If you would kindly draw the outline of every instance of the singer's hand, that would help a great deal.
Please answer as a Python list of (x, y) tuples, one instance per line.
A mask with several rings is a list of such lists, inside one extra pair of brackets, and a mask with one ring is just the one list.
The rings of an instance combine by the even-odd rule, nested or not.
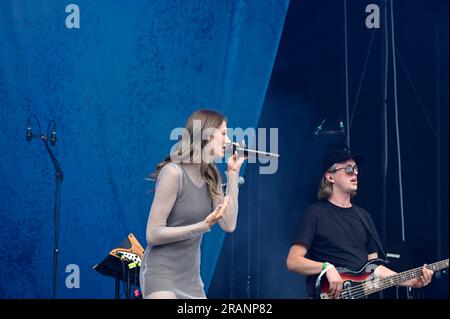
[(206, 221), (209, 227), (210, 228), (221, 219), (223, 218), (224, 211), (226, 210), (228, 202), (228, 196), (225, 196), (224, 199), (223, 203), (216, 206), (215, 210), (207, 216)]
[(243, 163), (248, 157), (246, 156), (241, 156), (235, 151), (233, 155), (228, 158), (227, 165), (227, 170), (230, 171), (235, 171), (239, 172), (240, 169)]

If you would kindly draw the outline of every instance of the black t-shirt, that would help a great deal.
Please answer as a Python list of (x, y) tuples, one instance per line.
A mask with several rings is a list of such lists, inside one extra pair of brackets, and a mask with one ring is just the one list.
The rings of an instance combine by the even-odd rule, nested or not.
[[(366, 223), (371, 229), (371, 233), (377, 235), (375, 226), (368, 212), (365, 210), (355, 205), (349, 208), (344, 208), (337, 206), (326, 200), (324, 201), (318, 201), (308, 207), (301, 216), (293, 244), (304, 244), (307, 248), (307, 253), (306, 257), (314, 261), (323, 262), (327, 261), (337, 267), (344, 267), (355, 271), (361, 269), (368, 260), (368, 255), (377, 252), (377, 245), (360, 218), (366, 219)], [(314, 287), (317, 276), (306, 276), (307, 292), (309, 296), (314, 296)]]

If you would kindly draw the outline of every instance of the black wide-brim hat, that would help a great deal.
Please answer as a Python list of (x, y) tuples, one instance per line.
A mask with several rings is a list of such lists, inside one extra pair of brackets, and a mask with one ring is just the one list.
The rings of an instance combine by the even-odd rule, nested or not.
[(325, 157), (322, 164), (323, 164), (323, 172), (325, 172), (332, 166), (337, 163), (342, 163), (350, 159), (353, 159), (359, 166), (363, 161), (363, 157), (359, 154), (355, 154), (351, 153), (349, 149), (337, 149), (339, 150), (334, 150), (329, 152)]

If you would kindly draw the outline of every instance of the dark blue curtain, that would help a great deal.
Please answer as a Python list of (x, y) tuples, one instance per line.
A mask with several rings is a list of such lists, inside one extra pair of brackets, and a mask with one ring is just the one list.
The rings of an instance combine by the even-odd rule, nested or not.
[[(38, 139), (28, 144), (24, 136), (28, 116), (33, 113), (39, 118), (42, 132), (46, 135), (48, 123), (53, 119), (57, 124), (58, 141), (53, 149), (65, 174), (61, 192), (58, 282), (57, 296), (63, 298), (108, 298), (114, 296), (114, 281), (93, 271), (92, 266), (99, 262), (130, 233), (134, 233), (145, 247), (145, 227), (153, 195), (150, 190), (155, 186), (144, 179), (167, 154), (173, 142), (168, 139), (171, 129), (182, 126), (190, 113), (199, 108), (213, 108), (228, 116), (228, 127), (255, 127), (260, 115), (288, 5), (288, 0), (182, 1), (96, 1), (78, 0), (74, 2), (80, 9), (80, 28), (68, 28), (66, 24), (68, 2), (52, 0), (42, 1), (5, 0), (0, 2), (0, 159), (0, 224), (2, 231), (0, 242), (0, 298), (50, 298), (52, 289), (53, 241), (54, 170), (43, 144)], [(204, 238), (202, 249), (202, 273), (207, 290), (219, 255), (224, 234), (216, 229)], [(66, 265), (77, 264), (80, 269), (80, 289), (70, 289), (65, 287)], [(32, 130), (38, 132), (37, 124), (33, 119)]]

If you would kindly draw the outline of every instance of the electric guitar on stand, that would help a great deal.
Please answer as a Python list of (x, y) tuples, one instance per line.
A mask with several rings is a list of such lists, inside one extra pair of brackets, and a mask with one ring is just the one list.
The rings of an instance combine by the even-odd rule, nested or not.
[[(382, 278), (376, 278), (373, 274), (376, 267), (385, 263), (382, 259), (374, 259), (369, 261), (358, 271), (352, 271), (345, 268), (336, 268), (340, 275), (343, 281), (343, 287), (339, 297), (335, 298), (329, 291), (329, 284), (325, 275), (325, 274), (317, 278), (315, 286), (316, 294), (316, 298), (321, 299), (361, 299), (365, 298), (369, 295), (391, 287), (396, 286), (408, 280), (421, 276), (422, 272), (422, 267), (419, 267), (390, 276)], [(449, 258), (426, 266), (429, 269), (435, 272), (449, 267)]]
[(144, 252), (144, 249), (134, 235), (131, 232), (124, 241), (116, 248), (112, 249), (103, 261), (93, 266), (93, 269), (101, 274), (115, 279), (115, 298), (120, 300), (120, 283), (124, 281), (125, 291), (125, 298), (131, 299), (131, 292), (133, 287), (137, 287), (134, 291), (134, 295), (136, 298), (140, 298), (139, 281), (139, 276), (141, 263)]
[(121, 244), (119, 248), (112, 249), (109, 254), (112, 256), (127, 260), (127, 261), (136, 263), (140, 263), (142, 259), (144, 253), (144, 249), (134, 235), (131, 233), (127, 236), (128, 241), (126, 240)]

